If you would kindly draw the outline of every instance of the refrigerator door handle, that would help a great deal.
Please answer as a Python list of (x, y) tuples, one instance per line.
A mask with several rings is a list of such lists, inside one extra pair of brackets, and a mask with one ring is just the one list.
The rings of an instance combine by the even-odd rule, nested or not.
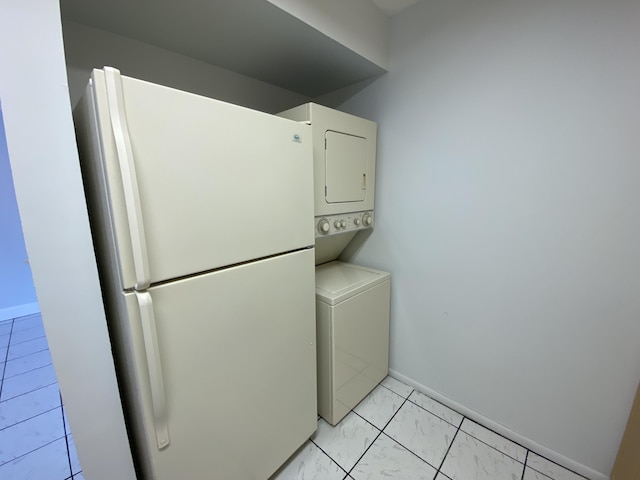
[(168, 446), (170, 442), (169, 437), (167, 417), (167, 410), (163, 377), (158, 343), (156, 326), (151, 295), (147, 292), (140, 292), (136, 291), (135, 294), (138, 302), (141, 320), (150, 384), (155, 430), (158, 449), (162, 449)]
[(122, 88), (122, 81), (119, 70), (111, 67), (104, 67), (107, 96), (107, 101), (123, 186), (126, 211), (130, 233), (136, 281), (135, 290), (144, 290), (149, 287), (150, 278), (146, 246), (146, 241), (136, 172), (132, 149), (125, 112), (124, 98)]

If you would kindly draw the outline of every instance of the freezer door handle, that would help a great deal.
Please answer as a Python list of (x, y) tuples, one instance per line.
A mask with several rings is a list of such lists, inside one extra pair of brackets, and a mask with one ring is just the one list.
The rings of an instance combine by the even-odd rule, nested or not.
[(165, 392), (157, 335), (155, 319), (151, 295), (147, 292), (140, 292), (136, 291), (135, 294), (138, 302), (145, 348), (151, 391), (151, 398), (153, 410), (154, 422), (157, 443), (158, 449), (162, 449), (168, 446), (170, 442), (169, 438)]
[(144, 290), (149, 287), (150, 278), (146, 246), (146, 241), (141, 208), (140, 197), (131, 141), (129, 134), (125, 111), (124, 95), (122, 89), (122, 81), (119, 70), (111, 67), (104, 67), (109, 112), (122, 181), (128, 223), (130, 235), (136, 280), (135, 290)]

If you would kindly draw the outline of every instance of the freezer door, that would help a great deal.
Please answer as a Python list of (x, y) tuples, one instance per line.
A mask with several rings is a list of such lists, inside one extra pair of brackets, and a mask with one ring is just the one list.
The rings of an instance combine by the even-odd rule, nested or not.
[(157, 346), (163, 375), (169, 445), (161, 449), (157, 447), (147, 362), (136, 294), (125, 294), (133, 360), (124, 368), (135, 369), (135, 374), (121, 377), (138, 378), (139, 384), (127, 386), (129, 410), (128, 415), (138, 448), (142, 453), (139, 459), (147, 478), (160, 480), (220, 478), (225, 479), (265, 480), (314, 432), (317, 423), (314, 288), (314, 255), (312, 248), (161, 285), (149, 290), (154, 309), (157, 334)]
[[(103, 201), (107, 202), (118, 264), (123, 289), (133, 288), (136, 283), (134, 260), (136, 249), (148, 264), (148, 283), (155, 283), (308, 246), (314, 243), (311, 131), (308, 125), (219, 101), (118, 75), (119, 93), (109, 86), (109, 76), (102, 70), (94, 70), (92, 78), (92, 104), (97, 132), (99, 157), (91, 160), (101, 162)], [(125, 193), (130, 191), (134, 201), (129, 205)], [(122, 146), (130, 142), (129, 155)]]

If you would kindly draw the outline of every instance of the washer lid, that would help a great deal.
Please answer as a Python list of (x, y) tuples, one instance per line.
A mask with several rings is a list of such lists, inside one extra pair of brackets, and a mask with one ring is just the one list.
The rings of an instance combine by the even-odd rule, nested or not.
[(334, 261), (317, 267), (315, 275), (316, 279), (316, 298), (331, 305), (335, 305), (390, 278), (390, 273), (347, 263), (338, 261)]

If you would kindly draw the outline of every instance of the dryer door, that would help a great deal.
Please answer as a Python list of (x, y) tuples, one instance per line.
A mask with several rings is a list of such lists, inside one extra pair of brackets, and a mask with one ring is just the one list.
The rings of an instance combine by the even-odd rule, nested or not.
[(361, 137), (328, 130), (325, 135), (325, 161), (326, 165), (325, 188), (325, 198), (328, 203), (360, 202), (364, 201), (367, 185), (367, 140)]

